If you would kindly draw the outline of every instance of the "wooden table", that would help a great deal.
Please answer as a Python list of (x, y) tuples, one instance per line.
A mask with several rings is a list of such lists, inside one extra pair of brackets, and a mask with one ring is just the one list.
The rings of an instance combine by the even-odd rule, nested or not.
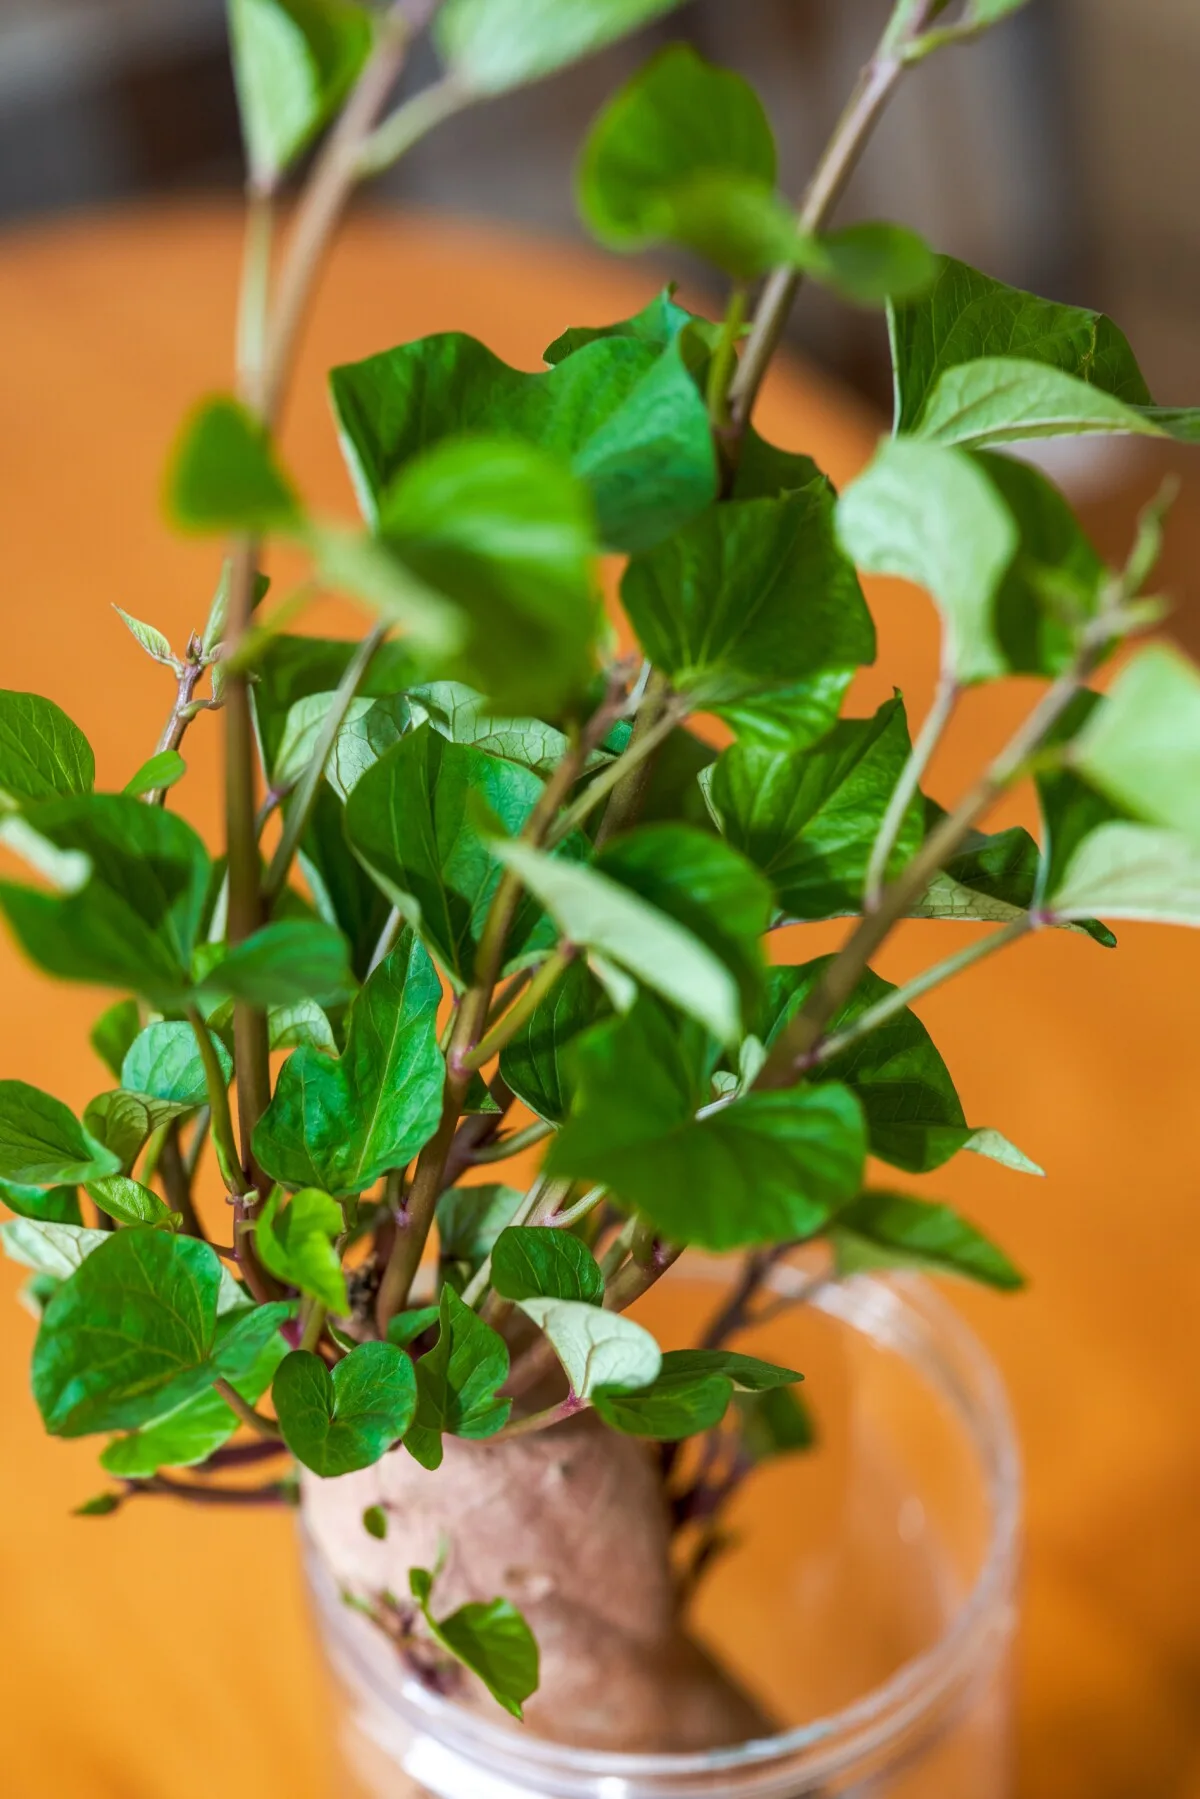
[[(1191, 1139), (1200, 940), (1184, 931), (1126, 928), (1117, 954), (1061, 933), (1034, 940), (921, 1006), (958, 1080), (970, 1120), (1002, 1128), (1050, 1171), (1039, 1183), (966, 1155), (928, 1182), (993, 1231), (1034, 1278), (1030, 1293), (1014, 1300), (955, 1293), (1010, 1380), (1028, 1462), (1029, 1575), (1019, 1697), (1024, 1799), (1175, 1799), (1200, 1795), (1200, 1446), (1195, 1414), (1200, 1356), (1200, 1222)], [(6, 1654), (0, 1702), (0, 1787), (15, 1799), (314, 1799), (322, 1792), (325, 1704), (286, 1518), (216, 1515), (146, 1502), (109, 1521), (76, 1521), (69, 1509), (103, 1486), (92, 1445), (44, 1438), (26, 1387), (33, 1321), (8, 1302), (0, 1310), (0, 1613)], [(120, 785), (151, 749), (169, 703), (167, 680), (140, 655), (108, 608), (112, 601), (166, 629), (178, 645), (203, 620), (218, 553), (171, 536), (158, 509), (164, 457), (183, 412), (201, 391), (228, 385), (239, 227), (228, 211), (178, 208), (73, 222), (10, 238), (0, 249), (0, 524), (4, 593), (0, 682), (53, 695), (89, 733), (103, 784)], [(526, 368), (565, 325), (621, 317), (649, 297), (649, 276), (580, 252), (435, 221), (373, 218), (352, 227), (323, 294), (285, 444), (310, 498), (349, 513), (350, 503), (319, 374), (330, 365), (436, 329), (465, 328)], [(106, 1082), (85, 1041), (99, 996), (45, 984), (0, 943), (5, 1020), (0, 1075), (26, 1078), (80, 1106)], [(840, 484), (865, 460), (875, 424), (814, 374), (792, 368), (772, 378), (760, 422), (776, 441), (811, 451)], [(861, 710), (899, 684), (915, 712), (928, 702), (936, 652), (931, 608), (914, 591), (882, 583), (872, 595), (880, 624), (881, 664), (861, 680)], [(1028, 683), (976, 694), (945, 748), (933, 785), (945, 801), (1028, 701)], [(202, 722), (191, 738), (183, 808), (203, 830), (215, 827), (217, 733)], [(913, 925), (882, 963), (886, 973), (906, 975), (963, 940), (956, 926)], [(802, 953), (822, 950), (838, 933), (812, 930)], [(6, 1265), (3, 1298), (19, 1283)]]

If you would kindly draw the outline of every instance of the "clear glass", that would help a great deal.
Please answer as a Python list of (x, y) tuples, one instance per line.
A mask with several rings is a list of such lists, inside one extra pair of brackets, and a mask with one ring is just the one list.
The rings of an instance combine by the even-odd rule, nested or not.
[[(1007, 1799), (1011, 1792), (1009, 1670), (1019, 1544), (1020, 1472), (1010, 1416), (1000, 1379), (980, 1345), (949, 1305), (914, 1276), (806, 1284), (807, 1298), (740, 1339), (739, 1346), (803, 1368), (820, 1439), (814, 1451), (761, 1468), (748, 1482), (729, 1520), (741, 1543), (706, 1575), (691, 1614), (696, 1633), (786, 1726), (777, 1736), (697, 1756), (626, 1756), (562, 1748), (505, 1723), (454, 1706), (411, 1680), (376, 1627), (342, 1604), (332, 1575), (309, 1548), (308, 1567), (321, 1634), (336, 1679), (344, 1772), (337, 1799), (738, 1799)], [(720, 1292), (703, 1264), (674, 1281), (674, 1292), (640, 1314), (668, 1344), (693, 1341)], [(785, 1267), (774, 1282), (782, 1299), (806, 1285), (804, 1273)]]

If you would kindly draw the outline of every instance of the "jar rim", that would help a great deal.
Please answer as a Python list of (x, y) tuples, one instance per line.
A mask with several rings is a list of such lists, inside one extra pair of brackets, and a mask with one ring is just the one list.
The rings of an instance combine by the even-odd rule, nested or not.
[[(909, 1363), (939, 1392), (965, 1430), (978, 1459), (990, 1513), (987, 1547), (974, 1581), (936, 1642), (859, 1698), (820, 1719), (769, 1736), (714, 1750), (676, 1754), (627, 1753), (573, 1748), (494, 1724), (403, 1676), (399, 1695), (431, 1736), (491, 1766), (509, 1762), (516, 1742), (527, 1774), (587, 1777), (589, 1792), (626, 1793), (631, 1784), (769, 1771), (802, 1755), (804, 1776), (819, 1781), (888, 1746), (934, 1713), (941, 1699), (974, 1674), (990, 1645), (1008, 1637), (1012, 1622), (1009, 1600), (1020, 1554), (1022, 1486), (1020, 1458), (1010, 1406), (1001, 1376), (981, 1342), (956, 1311), (919, 1275), (873, 1274), (818, 1282), (786, 1263), (773, 1271), (769, 1285), (782, 1297), (796, 1297)], [(337, 1598), (332, 1575), (315, 1548), (301, 1511), (300, 1526), (311, 1580), (320, 1595)], [(688, 1258), (693, 1274), (705, 1279), (718, 1264), (711, 1257)], [(355, 1654), (356, 1674), (378, 1689), (375, 1667)], [(1002, 1613), (1005, 1627), (997, 1636), (996, 1619)]]

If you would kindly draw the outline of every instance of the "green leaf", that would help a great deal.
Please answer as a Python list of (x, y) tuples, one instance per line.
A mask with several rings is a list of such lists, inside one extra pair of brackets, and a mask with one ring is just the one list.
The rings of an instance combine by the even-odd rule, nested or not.
[(114, 1175), (85, 1184), (88, 1194), (100, 1210), (123, 1224), (167, 1225), (173, 1229), (178, 1222), (178, 1216), (158, 1195), (138, 1181), (122, 1175)]
[(889, 223), (867, 221), (814, 239), (797, 232), (797, 244), (788, 259), (848, 300), (862, 306), (875, 307), (889, 300), (899, 300), (927, 293), (938, 276), (939, 261), (922, 238), (911, 230)]
[(615, 337), (631, 338), (645, 342), (659, 350), (666, 349), (690, 324), (710, 351), (715, 348), (720, 335), (720, 326), (689, 312), (674, 302), (674, 284), (660, 291), (638, 314), (610, 325), (570, 328), (554, 340), (543, 353), (546, 363), (555, 365), (600, 339)]
[(1099, 913), (1105, 917), (1200, 926), (1200, 849), (1174, 832), (1140, 824), (1115, 821), (1101, 825), (1082, 840), (1047, 900), (1055, 920), (1084, 919)]
[(981, 1233), (949, 1207), (890, 1192), (867, 1191), (837, 1215), (829, 1234), (840, 1276), (870, 1269), (903, 1267), (962, 1276), (1005, 1291), (1017, 1291), (1025, 1281), (1007, 1257)]
[(510, 368), (477, 341), (459, 333), (425, 338), (333, 372), (330, 382), (343, 445), (366, 517), (377, 524), (382, 500), (405, 463), (448, 436), (487, 435), (520, 439), (567, 463), (591, 491), (601, 540), (611, 549), (634, 551), (651, 547), (708, 505), (716, 495), (716, 466), (705, 404), (689, 368), (690, 338), (686, 332), (661, 351), (640, 340), (613, 337), (594, 343), (547, 372), (532, 374)]
[(104, 1492), (74, 1508), (73, 1516), (82, 1517), (93, 1517), (110, 1515), (119, 1509), (123, 1501), (121, 1496), (114, 1493)]
[(1027, 438), (1091, 432), (1126, 432), (1195, 441), (1200, 413), (1194, 408), (1156, 409), (1125, 335), (1104, 315), (1043, 300), (998, 282), (964, 264), (943, 257), (934, 286), (918, 301), (894, 308), (891, 323), (897, 399), (896, 431), (939, 443), (976, 447)]
[(592, 673), (592, 647), (599, 621), (591, 562), (597, 548), (588, 493), (561, 461), (533, 445), (498, 438), (438, 444), (405, 468), (380, 499), (378, 527), (383, 538), (424, 586), (451, 601), (464, 621), (464, 638), (449, 671), (481, 691), (495, 710), (556, 712), (580, 695)]
[(791, 1389), (777, 1388), (766, 1391), (736, 1395), (740, 1441), (743, 1451), (756, 1466), (784, 1455), (805, 1452), (812, 1448), (817, 1438), (809, 1411)]
[(431, 1470), (440, 1467), (443, 1458), (442, 1433), (478, 1441), (495, 1435), (508, 1422), (512, 1401), (498, 1397), (509, 1373), (509, 1353), (503, 1338), (463, 1303), (449, 1285), (443, 1285), (440, 1298), (440, 1327), (437, 1342), (416, 1364), (417, 1404), (415, 1419), (405, 1437), (405, 1446), (421, 1465)]
[(111, 1233), (72, 1223), (20, 1217), (0, 1225), (0, 1235), (6, 1255), (12, 1260), (58, 1282), (65, 1282), (89, 1255), (111, 1238)]
[(570, 1108), (572, 1087), (566, 1049), (582, 1032), (611, 1010), (603, 991), (583, 959), (577, 957), (500, 1054), (500, 1074), (520, 1100), (541, 1118), (560, 1125)]
[(270, 1008), (268, 1018), (270, 1048), (275, 1051), (305, 1047), (313, 1048), (333, 1056), (337, 1054), (337, 1044), (329, 1017), (314, 1001), (304, 1001)]
[(1140, 650), (1121, 671), (1106, 698), (1092, 709), (1068, 751), (1070, 766), (1122, 808), (1151, 823), (1179, 832), (1193, 847), (1200, 847), (1200, 673), (1188, 659), (1166, 645), (1150, 645)]
[[(867, 1122), (869, 1152), (899, 1168), (919, 1174), (939, 1167), (964, 1148), (1011, 1163), (1011, 1147), (997, 1134), (969, 1127), (949, 1072), (922, 1021), (906, 1007), (861, 1040), (812, 1070), (809, 1079), (842, 1083), (856, 1095)], [(826, 956), (797, 967), (773, 968), (768, 978), (768, 998), (759, 1035), (768, 1049), (790, 1024), (820, 980), (833, 957)], [(897, 989), (869, 969), (828, 1027), (832, 1035), (845, 1028)]]
[[(442, 681), (411, 688), (406, 697), (414, 724), (427, 722), (450, 742), (469, 745), (493, 757), (547, 777), (566, 756), (569, 741), (564, 733), (534, 717), (504, 718), (488, 711), (480, 694), (460, 682)], [(603, 747), (592, 756), (589, 767), (598, 767), (614, 759)]]
[(892, 308), (890, 322), (897, 400), (896, 433), (923, 435), (922, 421), (938, 383), (947, 371), (978, 359), (1018, 358), (1023, 364), (1037, 363), (1090, 384), (1097, 392), (1133, 406), (1150, 405), (1150, 395), (1125, 336), (1105, 315), (1044, 300), (995, 280), (961, 262), (941, 257), (935, 284), (921, 299)]
[(848, 552), (864, 572), (902, 577), (927, 589), (941, 611), (946, 638), (946, 662), (962, 684), (991, 679), (1007, 672), (993, 627), (996, 594), (1016, 555), (1019, 539), (1015, 520), (983, 469), (963, 451), (900, 440), (882, 444), (868, 469), (843, 493), (837, 508), (837, 529)]
[[(871, 720), (843, 719), (813, 748), (792, 753), (741, 743), (723, 753), (707, 779), (707, 796), (726, 839), (762, 871), (773, 887), (784, 916), (806, 920), (853, 914), (860, 910), (868, 862), (885, 810), (909, 755), (908, 729), (901, 700), (887, 701)], [(921, 805), (916, 799), (907, 814), (888, 865), (889, 874), (897, 873), (921, 843)]]
[(262, 1264), (279, 1279), (316, 1298), (336, 1316), (343, 1317), (350, 1311), (345, 1278), (333, 1241), (346, 1229), (342, 1208), (326, 1193), (314, 1188), (302, 1189), (285, 1205), (282, 1189), (275, 1187), (262, 1208), (255, 1225), (257, 1247)]
[(595, 869), (682, 926), (717, 957), (737, 980), (744, 1015), (751, 1015), (761, 993), (764, 969), (761, 939), (770, 926), (774, 907), (771, 887), (751, 862), (722, 840), (683, 824), (643, 825), (611, 842), (598, 857)]
[[(191, 1025), (183, 1022), (162, 1021), (151, 1024), (139, 1032), (130, 1045), (117, 1071), (122, 1088), (188, 1109), (198, 1108), (209, 1102), (203, 1061)], [(223, 1044), (209, 1032), (213, 1048), (227, 1085), (232, 1078), (233, 1061)]]
[(1079, 626), (1095, 614), (1106, 575), (1105, 565), (1080, 527), (1066, 498), (1038, 469), (1011, 456), (981, 452), (974, 457), (1009, 510), (1018, 531), (1017, 555), (996, 586), (991, 622), (993, 638), (1010, 673), (1056, 676), (1071, 666), (1079, 649)]
[(153, 660), (180, 673), (182, 665), (174, 655), (169, 641), (165, 634), (156, 627), (134, 617), (119, 606), (114, 605), (114, 610), (140, 646)]
[(566, 7), (558, 0), (448, 0), (436, 17), (434, 33), (438, 49), (455, 77), (470, 90), (480, 94), (495, 93), (539, 79), (603, 47), (673, 10), (681, 0), (574, 0)]
[(148, 1140), (160, 1126), (195, 1108), (187, 1104), (120, 1089), (101, 1094), (90, 1102), (84, 1113), (83, 1126), (117, 1161), (120, 1172), (128, 1173)]
[(307, 1468), (325, 1479), (373, 1465), (410, 1426), (416, 1402), (416, 1382), (412, 1362), (404, 1352), (387, 1342), (361, 1343), (330, 1371), (318, 1355), (298, 1349), (284, 1357), (275, 1375), (272, 1390), (277, 1417), (287, 1446)]
[(374, 1505), (364, 1509), (362, 1516), (363, 1528), (369, 1535), (378, 1540), (385, 1540), (388, 1533), (388, 1520), (387, 1513), (381, 1505)]
[(815, 469), (810, 483), (780, 497), (734, 501), (709, 509), (677, 536), (629, 564), (622, 581), (621, 600), (647, 657), (702, 709), (718, 713), (742, 733), (803, 743), (823, 734), (834, 721), (854, 668), (875, 658), (875, 633), (853, 569), (834, 537), (834, 494)]
[[(388, 895), (420, 932), (430, 950), (457, 984), (466, 987), (473, 980), (476, 954), (486, 915), (502, 875), (497, 846), (478, 829), (485, 813), (514, 835), (523, 829), (544, 787), (534, 774), (463, 745), (452, 744), (426, 724), (399, 741), (358, 783), (346, 808), (346, 829), (353, 847)], [(515, 921), (507, 943), (511, 960), (516, 963), (553, 944), (553, 934), (538, 911), (526, 905)]]
[(242, 531), (259, 533), (296, 530), (301, 520), (299, 501), (289, 481), (276, 464), (267, 430), (246, 407), (231, 398), (217, 395), (200, 403), (186, 422), (174, 452), (168, 480), (168, 507), (176, 523), (185, 529), (204, 533)]
[(741, 1007), (737, 980), (710, 948), (671, 917), (603, 873), (535, 851), (523, 843), (494, 841), (492, 848), (554, 917), (566, 938), (575, 945), (600, 952), (637, 979), (702, 1022), (722, 1042), (734, 1042), (740, 1031)]
[(187, 771), (187, 765), (178, 750), (169, 749), (153, 756), (142, 765), (124, 788), (123, 792), (136, 798), (158, 790), (166, 791), (183, 778)]
[[(241, 1423), (215, 1387), (199, 1394), (163, 1418), (110, 1442), (100, 1456), (101, 1465), (110, 1473), (127, 1478), (150, 1478), (160, 1467), (186, 1467), (202, 1463), (233, 1436)], [(280, 1362), (288, 1352), (287, 1340), (275, 1329), (247, 1371), (232, 1376), (231, 1385), (248, 1404), (255, 1405), (270, 1386)]]
[(215, 1377), (213, 1357), (221, 1267), (211, 1247), (197, 1240), (142, 1226), (114, 1232), (85, 1258), (47, 1305), (33, 1352), (33, 1393), (49, 1432), (70, 1437), (143, 1424), (165, 1414), (210, 1384)]
[(82, 1225), (82, 1216), (76, 1191), (73, 1186), (62, 1185), (44, 1189), (39, 1186), (0, 1180), (0, 1200), (19, 1217), (35, 1221), (58, 1223), (78, 1226)]
[(664, 1369), (693, 1374), (721, 1373), (731, 1381), (735, 1389), (741, 1392), (761, 1392), (789, 1386), (804, 1379), (800, 1372), (755, 1357), (724, 1349), (689, 1349), (671, 1352), (664, 1357)]
[(260, 184), (270, 188), (334, 114), (362, 69), (373, 42), (373, 21), (369, 10), (344, 0), (229, 0), (229, 20), (237, 93), (251, 175)]
[(291, 919), (269, 923), (227, 952), (204, 974), (203, 986), (208, 992), (232, 995), (255, 1006), (290, 1005), (309, 1000), (327, 1004), (346, 997), (354, 985), (342, 934), (330, 925), (313, 920)]
[(678, 1441), (715, 1428), (723, 1418), (733, 1394), (733, 1383), (720, 1372), (702, 1373), (672, 1369), (670, 1353), (663, 1357), (663, 1370), (652, 1383), (635, 1392), (603, 1387), (593, 1395), (594, 1408), (606, 1425), (624, 1434), (661, 1441)]
[(391, 911), (391, 902), (353, 851), (346, 832), (345, 809), (327, 783), (322, 783), (298, 855), (299, 865), (321, 917), (328, 924), (338, 929), (351, 947), (351, 965), (358, 979), (366, 979)]
[[(341, 680), (358, 645), (352, 640), (301, 636), (275, 633), (255, 652), (255, 678), (251, 692), (264, 766), (275, 771), (290, 710), (304, 697), (332, 694)], [(417, 677), (411, 646), (391, 639), (381, 645), (371, 659), (357, 691), (361, 699), (397, 699)]]
[(507, 1599), (467, 1603), (440, 1622), (434, 1619), (429, 1607), (435, 1575), (424, 1569), (411, 1569), (410, 1592), (419, 1605), (429, 1631), (440, 1647), (474, 1673), (504, 1710), (520, 1721), (523, 1717), (523, 1704), (537, 1689), (539, 1678), (539, 1656), (537, 1643), (522, 1614)]
[(500, 1234), (492, 1252), (492, 1285), (503, 1298), (517, 1302), (539, 1297), (601, 1305), (604, 1295), (604, 1278), (587, 1245), (567, 1231), (550, 1228), (509, 1226)]
[[(356, 696), (351, 702), (326, 762), (325, 777), (343, 804), (362, 774), (398, 739), (413, 721), (407, 695), (394, 695), (382, 700)], [(271, 776), (272, 785), (281, 792), (296, 785), (313, 757), (334, 693), (318, 693), (304, 696), (289, 710), (279, 751)]]
[(114, 1078), (120, 1080), (123, 1061), (129, 1049), (141, 1030), (141, 1014), (135, 999), (123, 999), (108, 1007), (96, 1022), (89, 1034), (89, 1042)]
[(858, 1190), (866, 1147), (865, 1123), (857, 1099), (840, 1085), (749, 1094), (698, 1119), (695, 1112), (709, 1099), (708, 1064), (655, 1004), (643, 998), (629, 1015), (593, 1028), (575, 1048), (578, 1088), (572, 1115), (552, 1143), (545, 1165), (548, 1173), (604, 1182), (622, 1202), (645, 1215), (668, 1240), (723, 1250), (756, 1243), (774, 1243), (810, 1235)]
[(175, 814), (122, 795), (89, 795), (30, 806), (24, 818), (41, 841), (78, 863), (74, 877), (53, 893), (0, 882), (0, 904), (22, 948), (40, 968), (58, 977), (142, 993), (159, 1011), (178, 1009), (190, 996), (192, 956), (204, 922), (211, 870), (209, 856), (195, 831)]
[(436, 1214), (441, 1259), (445, 1262), (462, 1262), (472, 1271), (490, 1254), (501, 1233), (509, 1223), (523, 1197), (520, 1190), (500, 1184), (485, 1184), (475, 1186), (450, 1188), (439, 1197)]
[[(592, 126), (581, 156), (577, 185), (578, 205), (588, 225), (603, 241), (616, 248), (633, 250), (678, 233), (689, 194), (701, 183), (739, 185), (749, 196), (772, 198), (778, 163), (770, 122), (753, 88), (737, 73), (708, 64), (687, 44), (672, 44), (653, 57), (611, 99)], [(711, 226), (679, 238), (705, 255), (716, 229)], [(754, 265), (730, 271), (751, 276), (760, 271)]]
[(726, 1350), (686, 1350), (665, 1353), (658, 1378), (638, 1391), (604, 1390), (594, 1394), (594, 1406), (605, 1422), (622, 1433), (673, 1442), (718, 1426), (736, 1389), (757, 1394), (781, 1389), (803, 1378), (800, 1373)]
[(622, 1313), (578, 1300), (531, 1296), (520, 1301), (521, 1310), (546, 1334), (567, 1375), (572, 1394), (581, 1399), (590, 1399), (599, 1387), (643, 1387), (657, 1377), (664, 1357), (651, 1333)]
[(26, 1083), (14, 1080), (0, 1081), (0, 1178), (21, 1185), (38, 1187), (81, 1182), (117, 1172), (119, 1164), (59, 1100)]
[(435, 1305), (406, 1310), (393, 1316), (388, 1325), (387, 1340), (401, 1348), (407, 1348), (440, 1318), (440, 1308)]
[(94, 783), (96, 762), (86, 736), (55, 703), (38, 695), (0, 690), (0, 797), (17, 804), (90, 793)]
[(407, 930), (350, 1006), (345, 1053), (337, 1060), (311, 1047), (298, 1049), (283, 1065), (272, 1101), (254, 1132), (254, 1153), (266, 1173), (292, 1188), (318, 1187), (335, 1196), (358, 1194), (391, 1169), (404, 1167), (435, 1131), (441, 1115), (444, 1066), (438, 1049), (436, 1011), (441, 992), (432, 963)]

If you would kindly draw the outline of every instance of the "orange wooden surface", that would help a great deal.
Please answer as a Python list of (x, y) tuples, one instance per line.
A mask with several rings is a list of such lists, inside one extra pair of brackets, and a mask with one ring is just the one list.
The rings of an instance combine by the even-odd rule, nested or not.
[[(1115, 955), (1073, 935), (1049, 934), (985, 965), (920, 1007), (958, 1079), (970, 1121), (1000, 1127), (1049, 1170), (1039, 1183), (966, 1155), (926, 1183), (990, 1228), (1034, 1278), (1030, 1292), (1014, 1300), (955, 1292), (1010, 1380), (1028, 1463), (1030, 1548), (1019, 1689), (1024, 1799), (1136, 1799), (1200, 1794), (1200, 1382), (1200, 1223), (1192, 1142), (1200, 941), (1186, 932), (1127, 927)], [(14, 1799), (316, 1799), (322, 1790), (324, 1702), (286, 1518), (216, 1515), (145, 1501), (112, 1520), (76, 1521), (68, 1509), (103, 1486), (92, 1445), (45, 1440), (26, 1387), (33, 1322), (8, 1301), (19, 1274), (0, 1271), (0, 1791)], [(49, 226), (0, 243), (0, 684), (53, 695), (93, 739), (102, 784), (120, 785), (150, 750), (169, 705), (168, 678), (142, 657), (108, 608), (113, 601), (183, 639), (204, 617), (218, 551), (171, 536), (157, 504), (165, 455), (183, 412), (202, 390), (227, 385), (239, 236), (231, 213), (176, 209)], [(435, 329), (466, 328), (526, 368), (565, 325), (618, 317), (649, 297), (649, 276), (581, 253), (439, 222), (374, 218), (352, 227), (322, 295), (285, 444), (309, 497), (348, 515), (351, 504), (319, 377), (326, 366)], [(32, 1080), (79, 1107), (107, 1082), (85, 1039), (101, 996), (44, 983), (0, 943), (0, 1074)], [(759, 421), (770, 437), (813, 453), (839, 483), (863, 462), (875, 427), (838, 393), (795, 369), (772, 379)], [(887, 584), (875, 589), (881, 660), (860, 682), (862, 710), (900, 685), (915, 714), (928, 702), (935, 652), (934, 620), (922, 596)], [(945, 801), (1028, 701), (1029, 683), (975, 695), (947, 742), (932, 785)], [(203, 719), (190, 738), (182, 809), (205, 830), (215, 822), (217, 732)], [(963, 942), (970, 927), (912, 925), (882, 961), (884, 973), (907, 974)], [(798, 960), (837, 937), (823, 928), (788, 946)]]

